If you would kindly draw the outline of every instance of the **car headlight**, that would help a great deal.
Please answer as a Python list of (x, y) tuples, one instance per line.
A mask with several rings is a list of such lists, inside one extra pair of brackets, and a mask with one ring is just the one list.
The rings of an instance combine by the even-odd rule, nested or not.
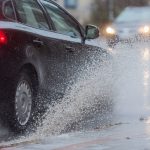
[(111, 27), (107, 27), (106, 29), (106, 33), (109, 34), (115, 34), (115, 29)]
[(144, 25), (146, 26), (141, 27), (139, 30), (140, 33), (145, 34), (150, 33), (150, 26)]

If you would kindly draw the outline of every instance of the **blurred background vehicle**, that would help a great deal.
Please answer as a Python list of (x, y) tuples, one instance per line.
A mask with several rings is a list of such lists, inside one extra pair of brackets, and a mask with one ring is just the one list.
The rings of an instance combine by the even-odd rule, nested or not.
[(129, 7), (125, 8), (119, 16), (115, 19), (111, 25), (106, 28), (106, 35), (108, 43), (109, 47), (110, 46), (117, 43), (119, 41), (132, 39), (138, 37), (138, 36), (143, 37), (149, 37), (150, 35), (150, 7), (148, 6), (144, 6), (142, 7)]

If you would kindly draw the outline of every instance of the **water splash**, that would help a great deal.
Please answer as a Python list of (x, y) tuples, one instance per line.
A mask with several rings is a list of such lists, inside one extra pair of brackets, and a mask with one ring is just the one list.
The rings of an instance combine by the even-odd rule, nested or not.
[[(91, 61), (80, 68), (80, 72), (78, 72), (78, 78), (70, 85), (66, 91), (65, 95), (58, 103), (54, 103), (49, 108), (46, 114), (45, 114), (42, 126), (39, 127), (36, 133), (25, 138), (20, 138), (19, 141), (23, 141), (27, 139), (38, 139), (47, 136), (53, 135), (60, 134), (68, 129), (79, 130), (83, 130), (88, 124), (92, 129), (94, 125), (97, 118), (99, 127), (97, 128), (105, 126), (112, 123), (114, 109), (116, 114), (121, 114), (130, 115), (136, 113), (136, 115), (140, 117), (143, 113), (145, 109), (145, 107), (149, 109), (150, 104), (148, 103), (149, 93), (145, 91), (149, 89), (149, 74), (150, 66), (148, 62), (149, 58), (149, 52), (150, 46), (149, 42), (145, 41), (130, 41), (130, 43), (120, 43), (114, 48), (109, 48), (108, 50), (114, 58), (107, 62), (105, 58), (103, 61), (98, 61), (102, 58), (97, 54), (91, 56)], [(101, 44), (101, 45), (107, 49), (106, 45)], [(115, 108), (113, 107), (115, 102)], [(145, 102), (143, 106), (143, 101)]]
[[(91, 58), (92, 60), (92, 64), (91, 62), (87, 64), (83, 68), (85, 69), (81, 69), (80, 74), (76, 80), (73, 85), (68, 86), (68, 88), (66, 91), (65, 96), (61, 99), (59, 103), (53, 104), (53, 106), (49, 106), (49, 108), (45, 116), (42, 127), (39, 127), (38, 130), (37, 134), (42, 135), (59, 134), (68, 129), (75, 128), (75, 126), (74, 125), (90, 117), (91, 114), (96, 116), (98, 113), (104, 114), (104, 112), (109, 111), (111, 110), (113, 94), (112, 71), (112, 60), (106, 59), (106, 57), (104, 57), (102, 62), (102, 56), (100, 55), (98, 56), (94, 56), (95, 60), (92, 56)], [(104, 118), (100, 117), (99, 120), (104, 119)], [(83, 130), (83, 127), (79, 127), (82, 128)]]

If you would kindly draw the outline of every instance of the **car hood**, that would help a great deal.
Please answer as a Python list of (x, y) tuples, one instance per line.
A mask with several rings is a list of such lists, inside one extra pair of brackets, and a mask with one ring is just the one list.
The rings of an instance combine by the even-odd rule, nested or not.
[(116, 30), (119, 29), (127, 28), (132, 29), (140, 29), (138, 28), (142, 27), (146, 25), (149, 25), (150, 27), (150, 21), (146, 21), (148, 22), (114, 22), (112, 25), (112, 27), (116, 29)]

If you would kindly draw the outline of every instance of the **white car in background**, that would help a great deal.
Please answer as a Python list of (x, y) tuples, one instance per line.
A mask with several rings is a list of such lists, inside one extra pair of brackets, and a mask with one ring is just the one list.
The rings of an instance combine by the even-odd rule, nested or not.
[(149, 37), (150, 35), (150, 7), (148, 6), (143, 6), (141, 7), (129, 7), (125, 8), (122, 12), (114, 21), (111, 25), (106, 28), (106, 35), (109, 47), (110, 46), (111, 46), (117, 43), (117, 42), (129, 39), (135, 38), (139, 36), (145, 37)]

